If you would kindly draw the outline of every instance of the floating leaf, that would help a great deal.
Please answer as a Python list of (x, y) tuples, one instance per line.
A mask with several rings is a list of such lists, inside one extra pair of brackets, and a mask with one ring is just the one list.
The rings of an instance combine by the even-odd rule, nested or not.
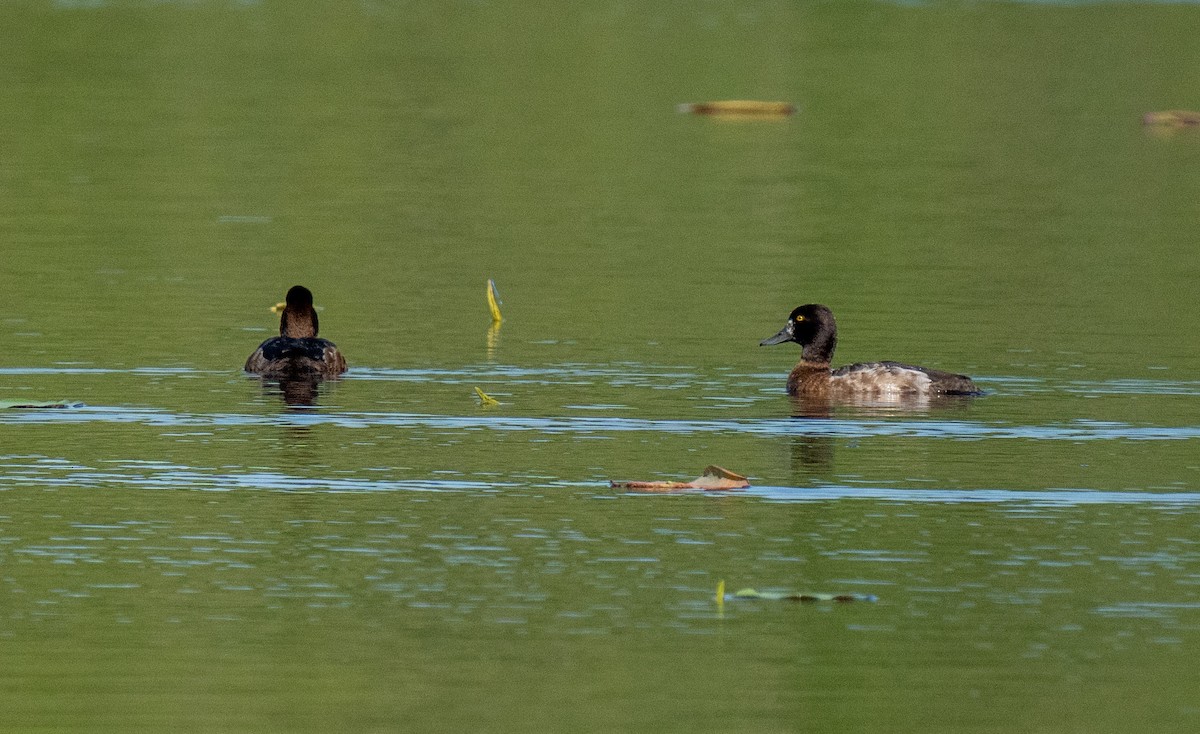
[(694, 103), (685, 103), (677, 106), (677, 111), (684, 114), (710, 115), (737, 118), (735, 117), (758, 118), (785, 117), (794, 114), (796, 110), (795, 106), (787, 102), (746, 100), (724, 100), (717, 101)]
[(286, 302), (279, 302), (270, 307), (270, 312), (277, 314), (281, 313), (286, 307)]
[(696, 488), (707, 490), (724, 490), (744, 488), (750, 486), (747, 478), (716, 465), (708, 465), (700, 476), (691, 483)]
[(1200, 112), (1185, 110), (1150, 111), (1144, 114), (1142, 120), (1143, 124), (1149, 126), (1172, 127), (1189, 127), (1200, 126)]
[(482, 406), (497, 406), (501, 404), (499, 401), (486, 394), (479, 387), (473, 387), (480, 400)]
[(502, 318), (499, 306), (502, 302), (499, 298), (497, 290), (493, 279), (488, 279), (487, 284), (487, 300), (492, 319), (494, 324), (499, 324), (502, 320)]
[(775, 601), (790, 601), (810, 603), (815, 602), (877, 602), (877, 597), (873, 595), (853, 594), (795, 593), (759, 592), (753, 589), (748, 588), (737, 591), (731, 598), (736, 599), (766, 600)]
[(685, 482), (660, 481), (642, 482), (610, 482), (610, 487), (649, 492), (656, 492), (692, 489), (699, 489), (707, 491), (721, 491), (745, 488), (749, 486), (749, 482), (747, 478), (716, 465), (709, 465), (704, 470), (701, 476), (693, 480)]
[(0, 409), (61, 409), (79, 407), (83, 403), (68, 401), (0, 401)]

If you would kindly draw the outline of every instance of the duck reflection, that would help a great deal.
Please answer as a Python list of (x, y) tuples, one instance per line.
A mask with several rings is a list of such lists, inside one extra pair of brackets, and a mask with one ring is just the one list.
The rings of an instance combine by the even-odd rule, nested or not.
[(264, 394), (274, 394), (279, 396), (285, 405), (296, 408), (311, 407), (316, 406), (322, 377), (314, 375), (296, 375), (287, 377), (269, 378), (263, 378), (262, 383)]
[[(964, 412), (974, 399), (970, 395), (910, 394), (886, 396), (843, 396), (833, 399), (828, 395), (812, 395), (800, 394), (791, 396), (791, 415), (792, 419), (820, 421), (841, 418), (852, 421), (859, 418), (903, 417), (945, 412), (958, 413)], [(794, 434), (790, 448), (792, 470), (795, 475), (808, 477), (832, 474), (837, 436), (815, 432)]]
[(486, 358), (489, 363), (495, 362), (496, 358), (496, 352), (500, 342), (500, 331), (501, 323), (496, 321), (487, 329), (486, 340)]
[(835, 407), (839, 413), (851, 416), (882, 417), (912, 415), (946, 411), (963, 412), (975, 397), (970, 395), (917, 393), (896, 393), (888, 395), (845, 395), (834, 398), (828, 395), (797, 394), (790, 397), (793, 418), (833, 418)]
[(794, 475), (808, 477), (815, 475), (825, 480), (832, 469), (835, 450), (835, 440), (832, 436), (804, 434), (793, 436), (790, 446), (790, 461), (791, 469)]

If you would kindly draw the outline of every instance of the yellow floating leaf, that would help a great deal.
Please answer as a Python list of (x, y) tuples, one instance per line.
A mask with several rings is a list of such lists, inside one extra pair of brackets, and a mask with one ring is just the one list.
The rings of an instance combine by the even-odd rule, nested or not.
[(280, 302), (273, 305), (270, 309), (271, 312), (277, 314), (282, 312), (286, 307), (286, 302)]
[(500, 302), (494, 280), (488, 278), (487, 285), (487, 300), (492, 319), (494, 324), (499, 324), (502, 320), (501, 313), (499, 307)]
[(486, 394), (479, 387), (473, 387), (480, 400), (482, 406), (497, 406), (501, 404), (499, 401)]

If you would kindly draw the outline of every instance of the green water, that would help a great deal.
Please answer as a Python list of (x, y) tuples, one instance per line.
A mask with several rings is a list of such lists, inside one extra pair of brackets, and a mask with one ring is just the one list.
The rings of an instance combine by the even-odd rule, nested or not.
[[(7, 731), (1195, 731), (1195, 660), (1200, 644), (1200, 383), (1196, 375), (1200, 136), (1143, 131), (1142, 112), (1193, 107), (1200, 6), (1136, 4), (874, 3), (446, 3), (62, 2), (0, 4), (0, 403), (69, 400), (74, 408), (0, 410), (0, 729)], [(973, 375), (985, 397), (924, 406), (842, 407), (800, 418), (782, 388), (798, 349), (757, 347), (797, 304), (828, 303), (842, 327), (837, 363), (893, 358)], [(315, 291), (323, 333), (346, 352), (352, 371), (300, 404), (240, 372), (245, 356), (278, 326), (269, 308), (296, 282)], [(751, 488), (732, 494), (635, 495), (608, 487), (609, 479), (690, 479), (711, 462), (750, 476)], [(722, 98), (786, 99), (801, 109), (787, 120), (734, 121), (675, 114), (677, 103)], [(719, 580), (734, 589), (868, 594), (878, 601), (835, 605), (714, 599)], [(499, 283), (506, 322), (489, 335), (484, 282)], [(503, 403), (480, 408), (474, 386)]]

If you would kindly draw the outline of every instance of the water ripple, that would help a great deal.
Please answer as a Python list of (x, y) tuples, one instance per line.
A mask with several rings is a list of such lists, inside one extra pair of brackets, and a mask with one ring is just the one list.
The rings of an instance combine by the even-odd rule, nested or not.
[(885, 487), (825, 486), (799, 488), (754, 486), (749, 491), (758, 496), (775, 501), (788, 502), (806, 502), (840, 500), (879, 500), (906, 503), (931, 504), (948, 503), (986, 503), (999, 504), (1018, 503), (1037, 506), (1064, 506), (1130, 504), (1171, 507), (1200, 505), (1200, 493), (1190, 492), (1171, 493), (1131, 491), (1107, 491), (1079, 489), (1018, 490), (990, 489), (902, 489)]
[[(281, 472), (256, 470), (244, 471), (215, 470), (152, 462), (134, 461), (113, 462), (115, 467), (101, 469), (46, 456), (0, 456), (0, 490), (29, 486), (52, 487), (122, 487), (214, 491), (253, 490), (283, 492), (462, 492), (491, 493), (532, 486), (545, 488), (598, 490), (603, 496), (649, 498), (660, 496), (610, 490), (607, 484), (593, 481), (537, 481), (491, 478), (485, 480), (416, 478), (400, 479), (355, 476), (329, 477), (302, 477)], [(863, 500), (918, 504), (968, 503), (1019, 504), (1027, 506), (1067, 506), (1129, 504), (1167, 508), (1200, 506), (1200, 492), (1110, 491), (1064, 488), (1040, 490), (970, 489), (923, 489), (837, 485), (795, 487), (754, 485), (744, 491), (708, 493), (715, 497), (746, 497), (775, 502), (816, 502)]]
[[(548, 386), (606, 384), (613, 387), (639, 387), (656, 389), (728, 386), (731, 382), (759, 393), (782, 393), (781, 375), (777, 373), (723, 369), (707, 374), (696, 366), (651, 364), (634, 362), (592, 363), (568, 363), (531, 366), (490, 363), (437, 368), (401, 368), (354, 366), (341, 378), (346, 381), (376, 381), (410, 383), (473, 384), (481, 381)], [(988, 393), (1006, 395), (1030, 395), (1052, 393), (1083, 395), (1149, 395), (1200, 396), (1200, 380), (1184, 380), (1119, 378), (1104, 380), (1084, 380), (996, 375), (975, 375)], [(86, 362), (62, 362), (49, 366), (0, 367), (0, 375), (23, 376), (67, 375), (110, 375), (119, 374), (193, 377), (200, 376), (247, 377), (240, 371), (206, 369), (186, 366), (142, 366), (127, 368), (99, 366)]]
[(148, 472), (126, 471), (103, 471), (49, 460), (43, 469), (39, 463), (22, 467), (4, 467), (7, 471), (0, 475), (0, 490), (26, 486), (53, 487), (108, 487), (117, 486), (152, 489), (183, 489), (209, 491), (260, 490), (282, 492), (361, 492), (400, 491), (434, 492), (451, 491), (493, 492), (516, 485), (508, 482), (434, 479), (363, 479), (356, 478), (300, 477), (277, 472), (256, 471), (248, 472), (209, 472), (197, 469), (172, 469)]
[(228, 413), (181, 413), (145, 408), (83, 406), (69, 409), (47, 410), (13, 410), (0, 413), (0, 424), (128, 423), (152, 426), (185, 427), (261, 426), (299, 427), (325, 425), (347, 428), (397, 427), (443, 430), (484, 430), (554, 434), (617, 434), (633, 432), (685, 435), (721, 434), (766, 436), (893, 437), (942, 438), (975, 441), (989, 439), (1028, 439), (1081, 441), (1121, 439), (1143, 441), (1200, 439), (1200, 426), (1138, 425), (1124, 422), (1084, 420), (1038, 425), (943, 420), (763, 419), (698, 420), (680, 419), (646, 419), (606, 416), (529, 417), (494, 415), (444, 415), (405, 413), (349, 412), (293, 412), (271, 415)]

